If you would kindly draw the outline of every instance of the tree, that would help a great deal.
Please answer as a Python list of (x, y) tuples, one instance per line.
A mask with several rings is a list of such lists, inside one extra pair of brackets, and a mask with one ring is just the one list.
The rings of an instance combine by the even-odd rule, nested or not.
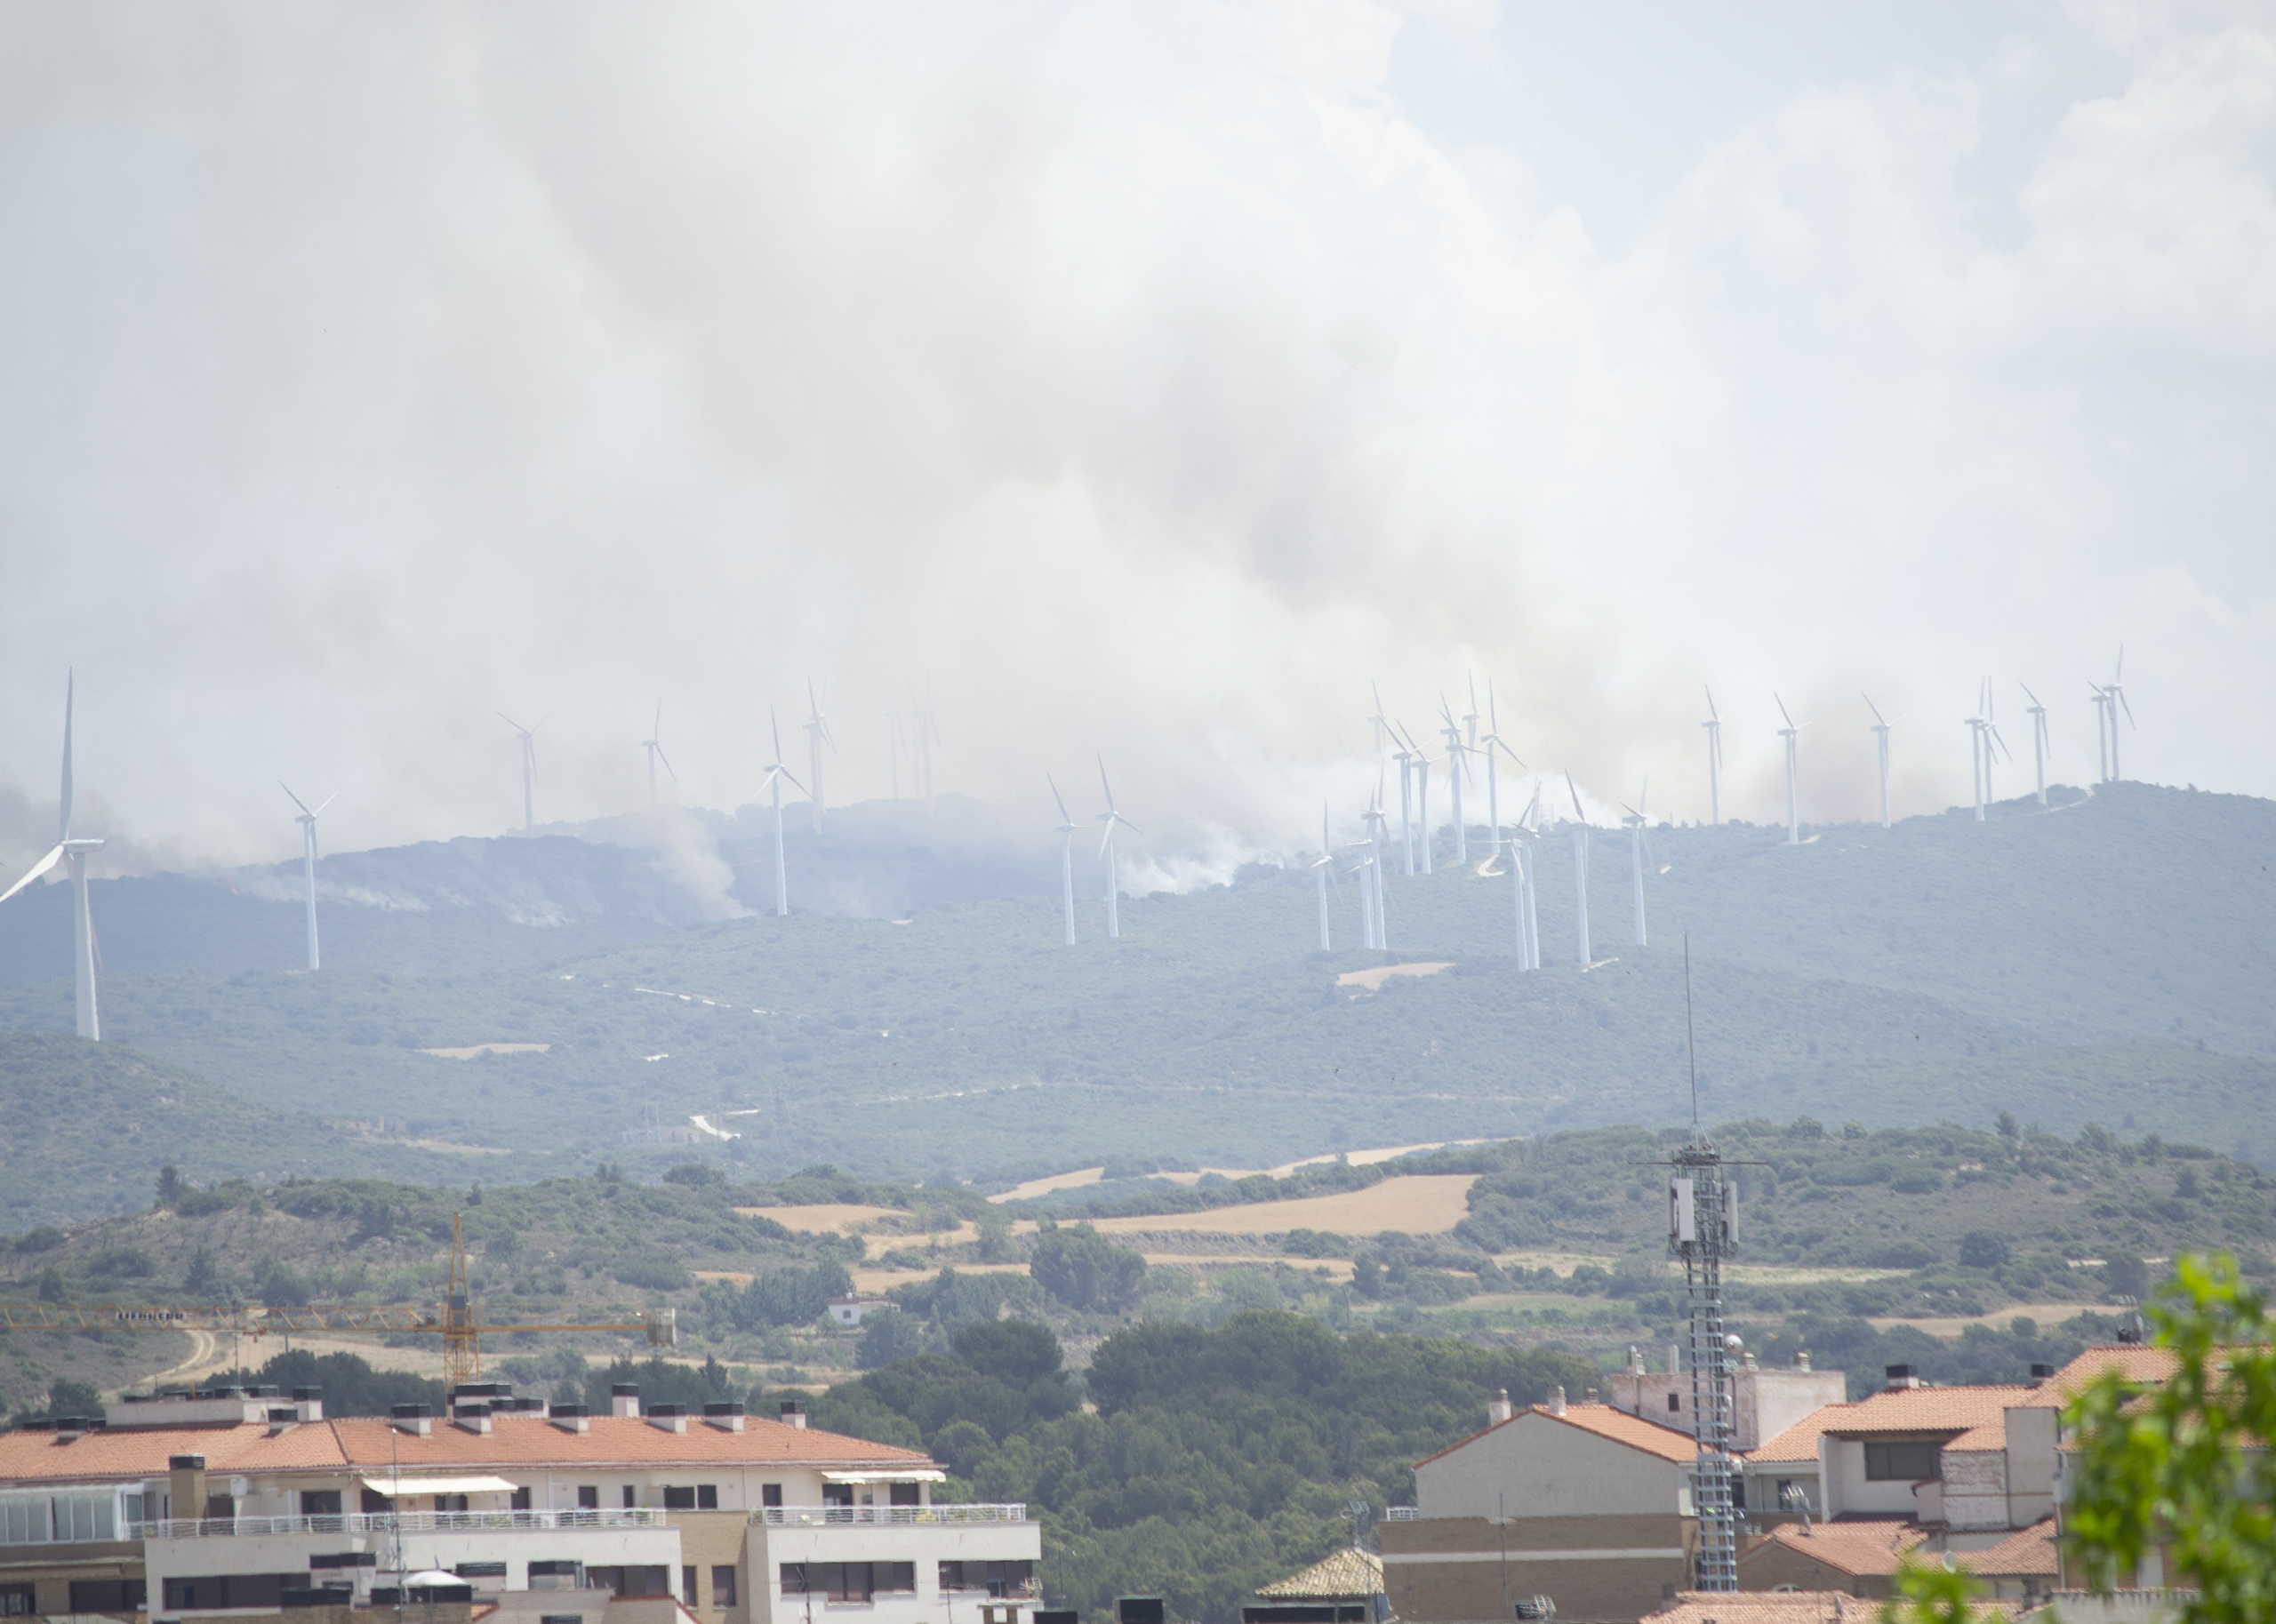
[(922, 1324), (913, 1316), (896, 1308), (887, 1308), (875, 1310), (865, 1316), (856, 1363), (863, 1370), (875, 1370), (902, 1358), (913, 1357), (925, 1350)]
[(37, 1277), (36, 1294), (41, 1301), (54, 1303), (65, 1302), (69, 1295), (68, 1285), (60, 1271), (52, 1263), (42, 1268)]
[(2005, 1237), (1993, 1231), (1974, 1230), (1964, 1235), (1959, 1248), (1959, 1261), (1963, 1268), (1991, 1269), (2004, 1266), (2010, 1259), (2010, 1247)]
[(1071, 1229), (1058, 1228), (1039, 1237), (1030, 1259), (1030, 1275), (1047, 1293), (1073, 1308), (1114, 1311), (1129, 1305), (1142, 1288), (1147, 1267), (1142, 1254), (1111, 1242), (1086, 1223)]
[(725, 1172), (716, 1166), (705, 1163), (690, 1162), (675, 1164), (665, 1171), (662, 1177), (664, 1183), (696, 1188), (725, 1184), (727, 1180)]
[(182, 1192), (183, 1185), (178, 1168), (172, 1164), (164, 1164), (160, 1169), (156, 1183), (156, 1204), (161, 1208), (172, 1206)]
[(2276, 1437), (2276, 1324), (2264, 1299), (2243, 1286), (2232, 1257), (2184, 1257), (2146, 1309), (2156, 1344), (2171, 1351), (2176, 1366), (2162, 1384), (2144, 1396), (2117, 1367), (2107, 1371), (2074, 1400), (2065, 1419), (2080, 1440), (2068, 1527), (2091, 1586), (2103, 1592), (2129, 1581), (2146, 1554), (2164, 1549), (2168, 1583), (2198, 1591), (2183, 1607), (2184, 1624), (2239, 1624), (2267, 1619), (2276, 1597), (2276, 1459), (2263, 1441)]

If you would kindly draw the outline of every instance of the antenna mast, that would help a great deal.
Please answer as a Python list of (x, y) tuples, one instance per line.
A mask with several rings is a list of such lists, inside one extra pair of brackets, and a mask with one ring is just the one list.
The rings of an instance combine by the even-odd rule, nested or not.
[(1700, 1130), (1687, 935), (1685, 941), (1687, 1045), (1691, 1050), (1694, 1129), (1691, 1140), (1671, 1157), (1669, 1245), (1685, 1265), (1688, 1311), (1693, 1417), (1696, 1440), (1692, 1501), (1700, 1529), (1695, 1588), (1703, 1592), (1735, 1592), (1736, 1527), (1731, 1495), (1733, 1403), (1720, 1287), (1720, 1266), (1735, 1243), (1736, 1189), (1725, 1177), (1725, 1163)]

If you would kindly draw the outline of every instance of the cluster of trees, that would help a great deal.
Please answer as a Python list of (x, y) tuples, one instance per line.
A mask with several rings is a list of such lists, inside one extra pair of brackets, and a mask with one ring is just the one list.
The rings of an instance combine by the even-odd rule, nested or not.
[(1319, 1557), (1350, 1537), (1349, 1503), (1411, 1503), (1411, 1461), (1481, 1428), (1493, 1391), (1505, 1387), (1519, 1403), (1541, 1401), (1554, 1384), (1576, 1391), (1599, 1378), (1591, 1363), (1572, 1355), (1359, 1332), (1342, 1338), (1303, 1315), (1259, 1310), (1235, 1315), (1220, 1327), (1147, 1324), (1116, 1332), (1097, 1347), (1087, 1376), (1088, 1414), (1046, 1328), (1014, 1320), (982, 1322), (958, 1331), (949, 1349), (902, 1359), (829, 1390), (812, 1406), (815, 1426), (930, 1450), (954, 1475), (948, 1492), (967, 1499), (1030, 1503), (1045, 1520), (1046, 1587), (1051, 1600), (1099, 1614), (1118, 1594), (1163, 1593), (1181, 1618), (1232, 1618), (1254, 1588)]

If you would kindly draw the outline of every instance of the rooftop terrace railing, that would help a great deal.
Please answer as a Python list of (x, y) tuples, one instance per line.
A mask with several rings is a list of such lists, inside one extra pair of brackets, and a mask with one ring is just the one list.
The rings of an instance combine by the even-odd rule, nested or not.
[(957, 1503), (924, 1506), (867, 1506), (769, 1507), (749, 1512), (750, 1522), (773, 1526), (920, 1526), (987, 1524), (1023, 1524), (1030, 1521), (1025, 1503)]
[(661, 1509), (638, 1508), (599, 1509), (498, 1510), (338, 1514), (294, 1516), (174, 1519), (129, 1524), (130, 1538), (162, 1540), (347, 1533), (549, 1531), (586, 1528), (659, 1528), (668, 1526), (668, 1514)]

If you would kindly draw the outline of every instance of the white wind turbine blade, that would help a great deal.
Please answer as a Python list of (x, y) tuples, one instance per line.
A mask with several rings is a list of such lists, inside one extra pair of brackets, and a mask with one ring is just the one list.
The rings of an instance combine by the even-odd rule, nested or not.
[(1719, 716), (1712, 700), (1711, 688), (1703, 688), (1711, 720), (1719, 724)]
[(279, 780), (280, 786), (304, 815), (313, 817), (305, 803), (281, 780)]
[(1790, 714), (1783, 704), (1783, 700), (1774, 691), (1774, 699), (1781, 711), (1782, 716), (1790, 730), (1796, 730)]
[(316, 810), (312, 816), (318, 815), (336, 799), (338, 791), (327, 797)]
[(4, 893), (0, 893), (0, 903), (4, 903), (54, 868), (64, 855), (65, 848), (60, 843), (52, 848)]
[(665, 767), (673, 782), (677, 785), (677, 776), (659, 740), (654, 746), (656, 756)]
[(1861, 692), (1861, 695), (1876, 718), (1876, 724), (1884, 727), (1887, 725), (1882, 715), (1873, 704), (1869, 696)]
[(1110, 813), (1113, 812), (1115, 806), (1115, 801), (1103, 764), (1102, 754), (1097, 758), (1103, 789), (1108, 804)]
[(1071, 828), (1074, 825), (1063, 801), (1063, 796), (1056, 788), (1055, 780), (1046, 772), (1046, 780), (1051, 788), (1061, 813), (1062, 827)]
[(1142, 830), (1125, 816), (1116, 811), (1109, 814), (1112, 820), (1120, 822), (1123, 826), (1128, 828), (1134, 833), (1142, 834)]
[(1567, 771), (1567, 775), (1568, 786), (1576, 820), (1584, 825), (1588, 822), (1577, 796), (1577, 790)]
[(773, 709), (770, 706), (770, 727), (772, 733), (775, 764), (779, 770), (781, 756), (779, 726), (779, 722)]
[[(768, 768), (765, 778), (770, 780), (777, 776), (788, 781), (803, 794), (811, 796), (811, 792), (785, 767), (778, 764)], [(763, 781), (762, 788), (766, 787)]]

